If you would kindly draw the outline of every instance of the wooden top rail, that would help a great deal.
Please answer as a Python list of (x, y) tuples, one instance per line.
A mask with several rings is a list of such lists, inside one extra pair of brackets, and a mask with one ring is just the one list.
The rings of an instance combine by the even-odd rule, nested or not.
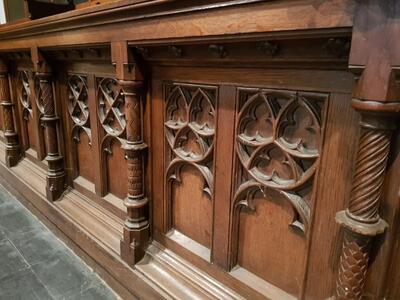
[(33, 46), (44, 47), (63, 47), (67, 46), (106, 43), (121, 40), (133, 42), (137, 44), (168, 40), (173, 41), (179, 41), (198, 38), (207, 39), (218, 37), (220, 39), (250, 37), (256, 35), (278, 35), (282, 36), (316, 34), (325, 30), (342, 32), (351, 30), (354, 10), (354, 1), (346, 0), (329, 1), (323, 2), (314, 0), (296, 1), (270, 1), (248, 0), (218, 1), (195, 1), (163, 0), (148, 1), (130, 0), (124, 0), (98, 6), (85, 8), (36, 20), (0, 26), (0, 51), (6, 51), (24, 49), (28, 49)]

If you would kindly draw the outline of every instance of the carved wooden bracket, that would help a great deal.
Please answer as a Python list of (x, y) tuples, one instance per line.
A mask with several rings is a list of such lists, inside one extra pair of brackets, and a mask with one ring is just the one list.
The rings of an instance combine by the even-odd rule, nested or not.
[(112, 57), (116, 70), (118, 81), (125, 104), (125, 127), (126, 139), (122, 146), (126, 153), (128, 173), (127, 183), (128, 185), (128, 195), (124, 202), (127, 209), (127, 214), (125, 222), (123, 238), (121, 242), (121, 256), (123, 260), (132, 266), (143, 258), (149, 238), (148, 199), (145, 195), (144, 176), (144, 152), (147, 147), (143, 140), (143, 115), (142, 90), (143, 86), (142, 79), (142, 74), (137, 66), (136, 62), (129, 51), (126, 42), (117, 42), (112, 44)]
[(16, 131), (14, 119), (14, 105), (11, 100), (10, 90), (7, 65), (4, 61), (0, 61), (0, 104), (3, 109), (4, 130), (4, 134), (6, 141), (6, 163), (9, 168), (16, 165), (21, 157), (21, 153), (20, 148), (18, 135)]
[(34, 66), (35, 73), (35, 79), (37, 83), (37, 102), (42, 114), (41, 121), (44, 127), (44, 133), (46, 149), (46, 159), (48, 166), (46, 192), (48, 200), (53, 201), (57, 200), (62, 194), (65, 188), (65, 174), (63, 158), (60, 154), (59, 149), (59, 137), (57, 129), (57, 125), (59, 121), (56, 110), (55, 101), (53, 93), (53, 88), (51, 68), (48, 63), (36, 47), (31, 49), (31, 55)]

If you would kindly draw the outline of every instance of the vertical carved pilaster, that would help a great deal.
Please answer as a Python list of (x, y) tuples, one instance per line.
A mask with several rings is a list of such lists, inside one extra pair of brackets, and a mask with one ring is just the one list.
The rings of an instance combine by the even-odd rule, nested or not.
[(53, 94), (52, 78), (51, 73), (40, 73), (36, 73), (36, 77), (39, 82), (39, 88), (38, 101), (40, 101), (43, 107), (43, 114), (41, 117), (41, 121), (44, 128), (44, 132), (46, 151), (47, 154), (45, 158), (48, 164), (47, 182), (46, 189), (47, 198), (51, 201), (55, 201), (60, 197), (64, 190), (65, 184), (65, 175), (63, 159), (59, 152), (57, 126), (59, 119), (56, 114), (55, 105)]
[(128, 195), (124, 202), (127, 209), (127, 215), (124, 230), (124, 237), (121, 243), (121, 256), (128, 264), (133, 265), (141, 259), (144, 255), (149, 236), (148, 205), (148, 200), (145, 196), (144, 179), (144, 150), (148, 147), (143, 141), (143, 119), (141, 97), (142, 81), (130, 81), (118, 80), (122, 89), (125, 100), (126, 134), (126, 142), (123, 147), (126, 153), (128, 173)]
[(0, 69), (0, 104), (3, 109), (4, 130), (4, 134), (6, 141), (6, 163), (8, 167), (15, 166), (18, 162), (21, 156), (21, 154), (19, 142), (18, 135), (15, 128), (13, 108), (14, 106), (11, 99), (8, 76), (8, 72), (7, 68), (3, 65)]
[(395, 122), (392, 117), (391, 110), (395, 111), (399, 108), (394, 108), (387, 104), (369, 101), (353, 100), (353, 106), (361, 111), (361, 131), (358, 144), (358, 149), (352, 184), (352, 189), (347, 209), (338, 213), (336, 217), (337, 222), (344, 227), (344, 237), (336, 287), (336, 294), (338, 299), (361, 299), (363, 295), (363, 289), (368, 267), (370, 250), (374, 236), (383, 233), (388, 224), (379, 216), (380, 201), (390, 147), (390, 141)]

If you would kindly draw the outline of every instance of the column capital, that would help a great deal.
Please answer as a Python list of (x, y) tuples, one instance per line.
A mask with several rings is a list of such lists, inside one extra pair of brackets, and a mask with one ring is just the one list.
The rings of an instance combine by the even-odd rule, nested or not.
[(129, 49), (127, 41), (116, 41), (111, 43), (111, 56), (112, 62), (116, 69), (116, 77), (121, 80), (134, 81), (143, 81), (143, 73), (138, 57), (135, 56), (134, 52)]
[(392, 0), (379, 1), (373, 0), (356, 1), (353, 30), (349, 62), (349, 69), (355, 74), (356, 80), (353, 91), (353, 97), (359, 99), (367, 101), (384, 102), (400, 102), (400, 87), (398, 79), (400, 60), (399, 50), (397, 44), (392, 40), (397, 36), (400, 29), (398, 22), (400, 15), (400, 1)]
[(51, 67), (43, 54), (39, 49), (38, 47), (31, 47), (31, 57), (33, 65), (33, 68), (36, 73), (36, 75), (43, 76), (48, 76), (43, 74), (49, 74), (53, 73)]

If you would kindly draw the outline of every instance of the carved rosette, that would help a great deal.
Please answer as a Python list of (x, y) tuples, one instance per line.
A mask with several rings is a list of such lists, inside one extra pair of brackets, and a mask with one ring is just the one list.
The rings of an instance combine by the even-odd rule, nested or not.
[(4, 134), (6, 141), (6, 163), (8, 167), (15, 166), (18, 162), (21, 156), (21, 154), (19, 142), (18, 135), (15, 128), (14, 117), (14, 105), (11, 100), (10, 89), (9, 85), (8, 72), (6, 66), (2, 64), (0, 71), (0, 103), (2, 107), (4, 127)]
[(65, 175), (63, 159), (59, 152), (59, 143), (57, 129), (57, 124), (59, 120), (56, 114), (53, 92), (52, 77), (50, 73), (42, 73), (38, 72), (35, 76), (36, 88), (36, 102), (41, 114), (40, 118), (43, 126), (44, 126), (44, 133), (46, 149), (46, 160), (48, 164), (47, 181), (46, 191), (47, 197), (50, 201), (56, 201), (62, 194), (65, 187)]
[(339, 264), (338, 277), (336, 287), (336, 294), (339, 299), (362, 299), (364, 286), (369, 260), (369, 253), (373, 237), (386, 231), (387, 223), (379, 215), (379, 209), (383, 183), (390, 147), (391, 134), (394, 128), (394, 121), (392, 117), (392, 111), (388, 105), (372, 102), (353, 100), (353, 106), (357, 109), (362, 106), (361, 114), (362, 118), (360, 125), (361, 129), (357, 155), (352, 184), (352, 189), (347, 209), (338, 213), (336, 217), (337, 222), (344, 227), (344, 237), (342, 251)]
[(85, 76), (77, 75), (70, 75), (68, 78), (68, 111), (72, 121), (73, 121), (72, 136), (73, 140), (77, 143), (81, 142), (80, 141), (79, 136), (81, 131), (85, 132), (88, 137), (89, 145), (91, 145), (91, 134), (89, 113), (88, 100), (88, 94), (87, 79)]
[(277, 193), (289, 202), (293, 209), (293, 221), (290, 225), (304, 233), (308, 230), (310, 219), (310, 203), (313, 178), (317, 169), (322, 138), (322, 122), (327, 94), (261, 89), (243, 88), (238, 90), (238, 113), (236, 125), (236, 153), (238, 160), (237, 190), (232, 203), (232, 222), (231, 226), (232, 242), (232, 267), (236, 264), (239, 222), (241, 212), (243, 208), (249, 208), (243, 211), (251, 211), (256, 209), (254, 200), (260, 195), (268, 200), (268, 192)]
[[(172, 183), (181, 184), (181, 172), (184, 166), (190, 166), (198, 170), (202, 176), (204, 181), (203, 192), (212, 200), (214, 191), (213, 187), (214, 181), (213, 170), (216, 115), (216, 106), (217, 88), (210, 86), (204, 86), (175, 83), (177, 84), (166, 85), (166, 99), (164, 128), (165, 136), (169, 146), (170, 154), (169, 163), (166, 172), (166, 181), (167, 179), (169, 205), (171, 208), (172, 195)], [(170, 214), (168, 227), (172, 227), (172, 214)]]

